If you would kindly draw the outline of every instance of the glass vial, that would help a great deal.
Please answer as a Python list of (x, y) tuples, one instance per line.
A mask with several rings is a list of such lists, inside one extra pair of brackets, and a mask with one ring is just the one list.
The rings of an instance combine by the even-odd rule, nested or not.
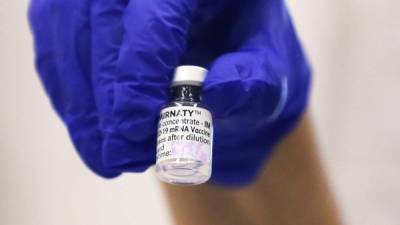
[(212, 167), (212, 142), (213, 136), (212, 117), (210, 111), (201, 104), (201, 87), (207, 73), (207, 70), (201, 67), (185, 65), (176, 68), (173, 81), (171, 87), (171, 102), (161, 109), (158, 127), (156, 173), (160, 180), (171, 184), (194, 185), (204, 183), (210, 178)]

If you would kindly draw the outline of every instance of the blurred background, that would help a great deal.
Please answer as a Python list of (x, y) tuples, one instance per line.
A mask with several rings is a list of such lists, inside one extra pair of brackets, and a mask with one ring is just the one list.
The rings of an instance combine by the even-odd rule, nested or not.
[[(398, 224), (400, 215), (400, 95), (400, 2), (392, 0), (373, 1), (369, 0), (299, 1), (289, 0), (288, 3), (299, 34), (313, 66), (314, 80), (311, 108), (321, 147), (321, 155), (339, 206), (347, 224), (362, 225), (385, 225)], [(53, 112), (35, 73), (33, 64), (32, 41), (26, 18), (28, 0), (8, 1), (2, 0), (0, 6), (0, 224), (19, 225), (39, 225), (136, 224), (169, 225), (170, 217), (160, 188), (151, 170), (143, 174), (129, 174), (113, 180), (104, 180), (95, 176), (81, 163), (70, 142), (62, 124)]]

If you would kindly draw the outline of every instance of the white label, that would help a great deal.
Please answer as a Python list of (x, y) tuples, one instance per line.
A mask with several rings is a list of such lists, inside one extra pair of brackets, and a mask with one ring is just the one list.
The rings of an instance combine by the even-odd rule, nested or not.
[(166, 160), (174, 160), (182, 162), (190, 160), (200, 161), (205, 163), (211, 161), (212, 147), (212, 119), (211, 114), (207, 109), (191, 106), (174, 106), (163, 109), (160, 114), (160, 118), (158, 126), (157, 149), (157, 163)]

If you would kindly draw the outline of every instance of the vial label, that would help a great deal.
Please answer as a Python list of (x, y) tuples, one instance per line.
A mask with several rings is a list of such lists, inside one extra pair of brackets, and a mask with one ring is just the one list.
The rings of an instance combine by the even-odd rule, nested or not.
[(167, 160), (177, 162), (198, 161), (206, 163), (211, 161), (212, 153), (212, 119), (211, 114), (207, 109), (190, 106), (174, 106), (163, 109), (160, 114), (160, 118), (158, 126), (157, 147), (157, 163)]

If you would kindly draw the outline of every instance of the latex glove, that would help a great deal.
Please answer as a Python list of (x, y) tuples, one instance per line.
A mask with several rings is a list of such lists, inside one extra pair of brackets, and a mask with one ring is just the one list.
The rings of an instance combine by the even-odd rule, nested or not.
[(168, 92), (173, 69), (180, 64), (189, 64), (209, 67), (209, 72), (203, 90), (204, 103), (209, 106), (213, 114), (214, 124), (213, 182), (226, 185), (245, 185), (254, 179), (277, 143), (294, 127), (306, 106), (309, 85), (310, 71), (297, 39), (284, 3), (279, 0), (212, 0), (38, 0), (31, 0), (30, 19), (35, 41), (36, 63), (41, 79), (55, 109), (67, 126), (73, 141), (81, 157), (92, 170), (104, 177), (114, 177), (123, 172), (142, 172), (155, 163), (157, 122), (160, 107), (168, 101)]

